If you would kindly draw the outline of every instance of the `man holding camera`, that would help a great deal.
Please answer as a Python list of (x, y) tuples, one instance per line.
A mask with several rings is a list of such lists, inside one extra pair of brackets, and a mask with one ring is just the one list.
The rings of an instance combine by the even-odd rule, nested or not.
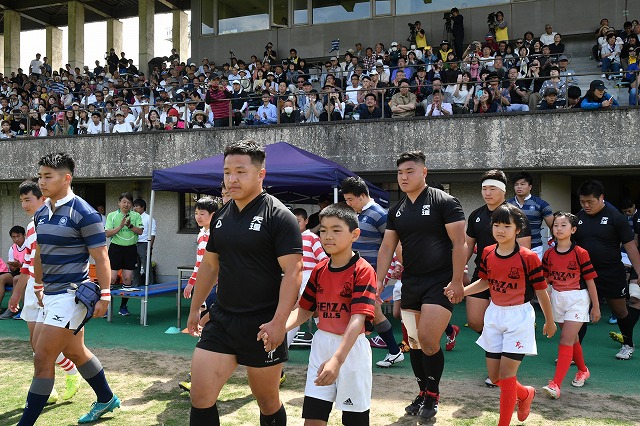
[(458, 58), (463, 58), (464, 49), (463, 46), (464, 32), (463, 17), (460, 13), (458, 8), (451, 8), (452, 33), (454, 44), (454, 49), (455, 53)]
[[(118, 271), (122, 270), (122, 279), (124, 287), (131, 287), (133, 275), (137, 261), (137, 248), (138, 236), (143, 233), (143, 223), (140, 214), (132, 210), (133, 204), (133, 195), (127, 191), (119, 195), (118, 205), (119, 209), (108, 214), (105, 227), (106, 235), (111, 241), (108, 252), (111, 268), (111, 285), (114, 285), (118, 276)], [(128, 298), (122, 298), (119, 314), (123, 316), (130, 316), (127, 306)]]

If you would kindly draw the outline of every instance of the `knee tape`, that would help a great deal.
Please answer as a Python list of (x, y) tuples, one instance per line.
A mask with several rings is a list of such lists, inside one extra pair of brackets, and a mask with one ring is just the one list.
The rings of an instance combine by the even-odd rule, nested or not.
[(401, 317), (404, 325), (407, 331), (407, 334), (409, 338), (409, 344), (411, 348), (415, 349), (419, 349), (420, 345), (418, 337), (417, 322), (417, 313), (409, 311), (403, 310), (401, 312)]

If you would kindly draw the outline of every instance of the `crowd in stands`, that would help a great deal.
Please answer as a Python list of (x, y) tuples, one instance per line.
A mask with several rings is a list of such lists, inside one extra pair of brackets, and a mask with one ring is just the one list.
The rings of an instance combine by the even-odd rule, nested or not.
[[(132, 132), (287, 123), (469, 114), (573, 108), (594, 109), (616, 107), (618, 102), (605, 92), (603, 80), (594, 80), (585, 95), (580, 88), (561, 36), (549, 24), (538, 38), (529, 30), (521, 37), (509, 39), (509, 27), (502, 12), (497, 12), (483, 43), (474, 40), (463, 52), (458, 39), (454, 44), (444, 39), (438, 46), (429, 46), (420, 23), (416, 22), (416, 44), (407, 46), (392, 41), (388, 50), (382, 42), (363, 49), (360, 43), (341, 56), (330, 57), (322, 64), (307, 63), (292, 47), (287, 58), (280, 58), (269, 41), (262, 55), (254, 55), (247, 61), (233, 57), (221, 67), (203, 57), (200, 63), (182, 62), (174, 49), (171, 56), (154, 58), (150, 61), (148, 73), (141, 72), (123, 52), (118, 56), (113, 48), (107, 55), (104, 67), (98, 60), (92, 69), (88, 66), (56, 70), (39, 54), (31, 61), (27, 75), (22, 69), (0, 78), (1, 138)], [(637, 21), (625, 22), (623, 30), (617, 31), (603, 18), (592, 54), (602, 68), (602, 79), (618, 79), (629, 88), (629, 104), (637, 105), (639, 74), (638, 62), (640, 26)]]

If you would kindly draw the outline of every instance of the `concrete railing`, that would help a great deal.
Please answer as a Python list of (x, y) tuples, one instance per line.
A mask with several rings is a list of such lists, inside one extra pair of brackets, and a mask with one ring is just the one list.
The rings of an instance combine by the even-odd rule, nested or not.
[(429, 169), (436, 171), (460, 171), (483, 170), (490, 168), (550, 170), (596, 168), (640, 167), (640, 152), (637, 148), (637, 126), (640, 110), (632, 108), (620, 108), (615, 110), (591, 112), (579, 110), (527, 113), (518, 113), (427, 118), (391, 119), (376, 121), (353, 121), (292, 125), (251, 126), (228, 129), (215, 129), (27, 139), (7, 139), (0, 141), (3, 165), (0, 169), (0, 180), (15, 181), (34, 175), (38, 159), (48, 152), (63, 151), (71, 153), (77, 161), (77, 178), (102, 179), (135, 177), (149, 178), (153, 170), (170, 167), (221, 153), (225, 145), (235, 140), (250, 138), (264, 144), (284, 141), (337, 162), (356, 172), (379, 172), (395, 170), (394, 158), (403, 150), (422, 149), (427, 155)]

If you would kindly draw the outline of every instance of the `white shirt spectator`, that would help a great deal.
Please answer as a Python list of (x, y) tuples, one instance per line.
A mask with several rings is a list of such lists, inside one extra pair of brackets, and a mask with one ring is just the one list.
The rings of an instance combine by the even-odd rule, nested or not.
[(35, 59), (30, 62), (30, 69), (32, 74), (42, 75), (41, 74), (42, 72), (41, 67), (43, 66), (43, 62), (37, 59)]
[(552, 31), (551, 35), (546, 33), (546, 32), (540, 36), (540, 41), (544, 47), (545, 44), (546, 45), (550, 45), (554, 43), (554, 38), (557, 33), (557, 32)]
[(133, 132), (131, 125), (125, 122), (120, 124), (116, 123), (113, 127), (112, 133), (126, 133)]
[[(138, 243), (145, 243), (149, 241), (149, 222), (150, 216), (146, 212), (142, 212), (141, 216), (143, 224), (143, 232), (138, 238)], [(151, 236), (156, 236), (156, 221), (154, 218), (152, 222), (151, 232)]]
[(104, 133), (102, 128), (102, 124), (100, 121), (97, 125), (92, 121), (90, 121), (87, 128), (87, 134), (99, 134)]
[[(441, 105), (441, 109), (446, 111), (450, 114), (453, 114), (452, 107), (453, 106), (449, 103), (444, 103), (444, 101)], [(435, 109), (437, 110), (434, 110), (432, 116), (437, 116), (446, 115), (439, 110), (439, 109)], [(433, 106), (433, 104), (432, 103), (427, 106), (426, 114), (424, 115), (429, 115)]]

